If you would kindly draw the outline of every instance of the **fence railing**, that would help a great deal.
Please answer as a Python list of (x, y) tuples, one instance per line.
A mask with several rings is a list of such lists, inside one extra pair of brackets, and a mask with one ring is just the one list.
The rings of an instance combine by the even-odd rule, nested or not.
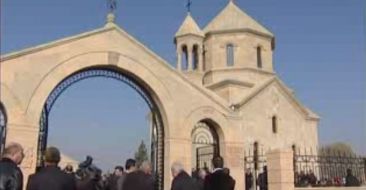
[(260, 184), (258, 183), (268, 183), (263, 181), (259, 180), (260, 173), (264, 173), (264, 167), (267, 166), (267, 162), (265, 152), (263, 148), (264, 147), (259, 147), (259, 145), (254, 145), (254, 149), (249, 149), (245, 151), (244, 160), (244, 168), (246, 173), (245, 176), (245, 189), (258, 189)]
[(340, 153), (321, 152), (317, 154), (310, 154), (302, 153), (304, 154), (294, 153), (294, 165), (295, 187), (306, 187), (311, 186), (315, 187), (324, 186), (346, 186), (347, 176), (347, 170), (351, 171), (353, 176), (357, 179), (360, 184), (365, 184), (366, 182), (365, 175), (366, 177), (366, 158), (350, 154), (349, 155)]

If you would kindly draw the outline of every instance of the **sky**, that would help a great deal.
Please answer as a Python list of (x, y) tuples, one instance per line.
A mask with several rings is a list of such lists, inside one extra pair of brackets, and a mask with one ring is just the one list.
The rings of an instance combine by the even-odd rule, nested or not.
[(84, 160), (86, 155), (91, 155), (94, 159), (96, 165), (106, 171), (117, 165), (124, 165), (124, 161), (130, 158), (134, 158), (134, 154), (138, 148), (142, 140), (148, 145), (150, 141), (150, 132), (148, 119), (149, 107), (137, 92), (127, 85), (117, 80), (100, 77), (81, 81), (69, 87), (56, 101), (50, 112), (48, 144), (59, 147), (65, 154), (79, 161)]
[[(284, 0), (235, 0), (237, 5), (276, 35), (276, 46), (274, 54), (274, 65), (276, 73), (290, 88), (294, 89), (298, 99), (322, 117), (319, 124), (319, 140), (322, 145), (340, 141), (350, 143), (356, 152), (366, 154), (366, 57), (365, 18), (366, 0), (308, 0), (304, 1)], [(57, 101), (50, 118), (50, 142), (57, 144), (66, 152), (79, 159), (90, 151), (102, 162), (103, 160), (115, 163), (120, 163), (131, 154), (133, 148), (143, 139), (148, 139), (146, 118), (147, 106), (131, 89), (116, 81), (96, 78), (78, 83), (68, 89)], [(27, 1), (21, 0), (3, 0), (1, 4), (1, 54), (7, 53), (98, 28), (105, 24), (106, 8), (106, 0), (64, 0), (60, 1), (38, 0)], [(118, 0), (118, 7), (116, 13), (117, 18), (116, 23), (129, 33), (170, 63), (175, 65), (175, 49), (173, 37), (186, 15), (185, 0)], [(227, 4), (228, 0), (193, 0), (192, 15), (202, 28)], [(91, 131), (92, 137), (81, 138), (86, 142), (76, 146), (69, 145), (78, 142), (79, 134), (84, 130)], [(121, 152), (113, 153), (112, 149), (120, 147)], [(92, 140), (97, 137), (104, 140)], [(117, 158), (109, 158), (113, 154)]]

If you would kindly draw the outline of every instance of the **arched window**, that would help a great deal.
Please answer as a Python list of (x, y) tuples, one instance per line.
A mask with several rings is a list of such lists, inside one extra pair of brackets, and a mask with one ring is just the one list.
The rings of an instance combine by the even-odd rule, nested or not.
[(4, 151), (6, 136), (6, 115), (4, 107), (3, 107), (1, 103), (0, 106), (0, 154), (1, 156), (3, 149)]
[(198, 68), (199, 57), (198, 50), (198, 45), (194, 45), (192, 50), (193, 58), (193, 70), (199, 69)]
[(233, 44), (229, 44), (226, 46), (227, 62), (227, 66), (233, 66), (234, 64), (234, 48)]
[(278, 117), (274, 116), (272, 118), (272, 131), (275, 135), (278, 131), (278, 129), (277, 126), (278, 128), (277, 123), (277, 118)]
[(207, 68), (206, 63), (206, 52), (204, 47), (203, 46), (202, 57), (202, 68), (204, 72)]
[(192, 162), (193, 166), (196, 166), (196, 169), (203, 168), (213, 169), (211, 164), (212, 158), (213, 158), (220, 155), (219, 138), (218, 134), (215, 128), (216, 125), (217, 124), (210, 120), (202, 120), (195, 124), (195, 125), (191, 135), (192, 135)]
[(257, 68), (261, 69), (262, 67), (262, 58), (261, 51), (262, 51), (260, 46), (258, 46), (257, 49)]
[(183, 54), (181, 58), (182, 59), (181, 64), (182, 62), (182, 70), (187, 70), (188, 68), (188, 49), (186, 45), (182, 45), (182, 54)]

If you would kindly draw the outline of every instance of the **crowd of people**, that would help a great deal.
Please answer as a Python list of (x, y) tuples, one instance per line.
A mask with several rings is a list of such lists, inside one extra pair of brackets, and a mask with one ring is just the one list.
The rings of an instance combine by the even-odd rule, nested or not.
[(301, 171), (298, 173), (299, 172), (295, 172), (294, 176), (295, 186), (298, 187), (316, 187), (337, 186), (356, 187), (361, 185), (360, 181), (353, 174), (351, 169), (347, 169), (346, 174), (344, 177), (337, 176), (333, 177), (323, 177), (319, 179), (314, 173), (311, 169), (307, 172)]
[[(113, 174), (109, 175), (103, 175), (101, 170), (92, 163), (93, 161), (92, 157), (88, 156), (86, 160), (78, 165), (80, 166), (75, 172), (72, 166), (69, 165), (62, 169), (58, 166), (61, 160), (61, 155), (59, 150), (55, 147), (48, 147), (43, 154), (44, 166), (37, 169), (36, 173), (29, 176), (26, 186), (26, 190), (120, 190), (154, 190), (157, 186), (155, 177), (152, 173), (152, 169), (151, 165), (147, 160), (138, 166), (134, 159), (128, 159), (125, 163), (125, 169), (121, 166), (116, 166)], [(171, 171), (173, 178), (171, 186), (171, 190), (234, 190), (235, 185), (235, 181), (230, 175), (230, 170), (224, 167), (224, 161), (222, 157), (218, 156), (212, 159), (212, 163), (214, 168), (211, 173), (206, 169), (200, 170), (193, 177), (186, 172), (182, 163), (178, 162), (174, 162), (171, 167)], [(1, 156), (0, 165), (0, 190), (23, 190), (23, 174), (19, 167), (24, 157), (24, 151), (21, 145), (17, 143), (9, 143), (5, 148)]]
[[(29, 176), (26, 186), (26, 190), (125, 190), (154, 190), (157, 186), (155, 177), (153, 173), (151, 164), (147, 161), (143, 162), (138, 165), (134, 159), (128, 159), (125, 163), (125, 167), (121, 166), (116, 166), (113, 174), (109, 175), (105, 174), (103, 175), (101, 170), (93, 164), (93, 159), (89, 155), (84, 162), (80, 163), (78, 168), (75, 172), (71, 165), (66, 166), (62, 171), (58, 165), (61, 160), (61, 155), (59, 150), (54, 147), (48, 147), (43, 156), (44, 166), (37, 169), (36, 173)], [(222, 157), (218, 156), (212, 159), (213, 170), (211, 172), (206, 168), (195, 171), (190, 175), (186, 172), (181, 162), (174, 162), (171, 167), (171, 171), (173, 178), (171, 186), (171, 190), (234, 190), (235, 185), (235, 181), (230, 175), (230, 170), (224, 167), (224, 161)], [(0, 190), (23, 190), (23, 174), (19, 167), (25, 156), (24, 151), (21, 145), (17, 143), (9, 143), (5, 148), (0, 158)], [(348, 169), (347, 174), (344, 178), (338, 177), (329, 180), (325, 179), (318, 180), (313, 171), (295, 173), (295, 186), (303, 187), (316, 186), (360, 186), (360, 181), (352, 174), (352, 170)], [(268, 190), (268, 175), (267, 168), (265, 165), (262, 172), (255, 178), (250, 169), (246, 169), (245, 180), (245, 190), (254, 189), (254, 186), (258, 186), (260, 190)]]
[[(352, 169), (347, 169), (346, 175), (344, 177), (324, 178), (318, 179), (312, 170), (307, 171), (309, 172), (300, 171), (300, 173), (294, 172), (294, 183), (296, 187), (322, 187), (337, 186), (356, 187), (361, 185), (360, 181), (352, 173)], [(264, 190), (268, 190), (268, 175), (267, 166), (263, 166), (263, 172), (260, 173), (256, 179), (250, 168), (246, 169), (245, 178), (245, 190), (257, 189)], [(255, 185), (259, 188), (254, 188)]]

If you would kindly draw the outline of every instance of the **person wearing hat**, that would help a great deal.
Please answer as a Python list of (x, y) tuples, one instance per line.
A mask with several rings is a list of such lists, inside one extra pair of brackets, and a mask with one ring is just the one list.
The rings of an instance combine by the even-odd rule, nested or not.
[(60, 152), (57, 148), (53, 147), (48, 147), (45, 152), (44, 155), (45, 167), (38, 172), (29, 176), (27, 187), (26, 190), (76, 190), (76, 185), (75, 178), (63, 172), (58, 166), (61, 159)]

